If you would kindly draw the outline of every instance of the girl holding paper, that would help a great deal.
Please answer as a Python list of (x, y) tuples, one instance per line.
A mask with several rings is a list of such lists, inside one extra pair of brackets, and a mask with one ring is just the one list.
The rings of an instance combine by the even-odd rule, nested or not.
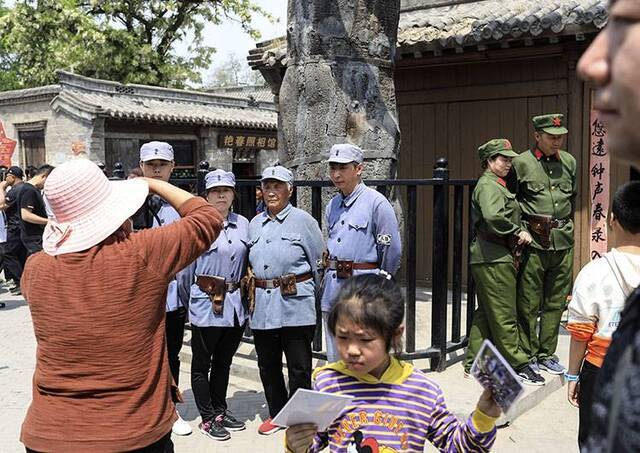
[(481, 395), (476, 409), (466, 422), (460, 422), (446, 407), (442, 390), (422, 372), (390, 355), (390, 349), (399, 350), (403, 332), (404, 304), (400, 289), (397, 285), (379, 275), (369, 274), (354, 277), (345, 283), (329, 316), (328, 323), (331, 332), (335, 337), (341, 360), (316, 370), (313, 375), (314, 389), (332, 393), (341, 393), (355, 397), (342, 416), (333, 422), (326, 432), (318, 433), (315, 425), (303, 424), (287, 428), (286, 447), (288, 453), (317, 452), (328, 446), (331, 452), (368, 446), (377, 451), (423, 451), (426, 441), (432, 442), (437, 449), (476, 452), (489, 451), (495, 440), (496, 433), (495, 422), (500, 414), (499, 408), (487, 390)]

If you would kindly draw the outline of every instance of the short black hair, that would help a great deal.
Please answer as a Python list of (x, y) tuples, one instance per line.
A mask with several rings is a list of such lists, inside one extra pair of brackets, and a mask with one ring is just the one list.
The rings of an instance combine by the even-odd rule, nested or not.
[(45, 164), (37, 168), (33, 174), (32, 178), (33, 177), (42, 175), (48, 177), (51, 172), (52, 171), (53, 171), (55, 167), (48, 164)]
[(25, 169), (25, 172), (27, 179), (31, 179), (35, 174), (38, 168), (32, 165), (28, 165)]
[(392, 344), (393, 337), (399, 326), (404, 322), (405, 304), (399, 285), (377, 274), (363, 274), (348, 279), (343, 285), (337, 296), (336, 302), (329, 315), (327, 324), (331, 334), (335, 336), (338, 319), (347, 319), (364, 328), (373, 330), (385, 339), (387, 351), (393, 348), (397, 354), (401, 351), (401, 344)]
[(612, 208), (612, 212), (618, 222), (624, 230), (634, 234), (640, 233), (640, 181), (631, 181), (620, 186), (616, 191), (613, 198)]

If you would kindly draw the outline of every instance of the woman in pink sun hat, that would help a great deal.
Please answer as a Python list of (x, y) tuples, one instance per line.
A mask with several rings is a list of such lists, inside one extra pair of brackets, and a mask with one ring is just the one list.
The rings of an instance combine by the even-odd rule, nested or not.
[[(222, 219), (216, 209), (203, 200), (162, 181), (144, 178), (109, 182), (97, 165), (84, 158), (60, 165), (48, 177), (44, 190), (56, 220), (47, 225), (43, 238), (44, 252), (33, 255), (27, 262), (22, 280), (23, 293), (30, 307), (38, 347), (33, 382), (33, 399), (22, 427), (21, 440), (30, 452), (60, 451), (69, 452), (174, 451), (170, 436), (176, 413), (171, 397), (172, 381), (166, 355), (164, 294), (173, 275), (200, 256), (217, 237), (222, 225)], [(183, 219), (164, 227), (132, 233), (129, 218), (141, 206), (149, 192), (156, 193), (176, 208)]]

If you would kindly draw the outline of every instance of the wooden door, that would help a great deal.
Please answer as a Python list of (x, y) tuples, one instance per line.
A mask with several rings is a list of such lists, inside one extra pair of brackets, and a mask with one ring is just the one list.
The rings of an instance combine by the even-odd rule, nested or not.
[(25, 160), (24, 165), (25, 168), (29, 166), (39, 167), (47, 163), (46, 159), (45, 136), (44, 130), (39, 130), (35, 131), (20, 131), (19, 133), (20, 145), (23, 151)]
[[(399, 68), (396, 74), (396, 87), (402, 140), (399, 161), (399, 178), (416, 179), (432, 178), (434, 164), (440, 156), (448, 159), (451, 179), (476, 179), (482, 172), (476, 151), (478, 146), (493, 138), (509, 138), (519, 153), (531, 147), (533, 133), (531, 122), (533, 116), (545, 113), (568, 113), (568, 101), (567, 64), (563, 56), (530, 61), (463, 64), (443, 66)], [(417, 265), (418, 279), (427, 284), (431, 281), (432, 240), (432, 188), (422, 188), (418, 190), (417, 248)], [(464, 212), (467, 223), (468, 204), (465, 199)], [(462, 281), (466, 281), (466, 266)], [(464, 242), (468, 240), (465, 227)], [(453, 237), (451, 229), (449, 237)]]

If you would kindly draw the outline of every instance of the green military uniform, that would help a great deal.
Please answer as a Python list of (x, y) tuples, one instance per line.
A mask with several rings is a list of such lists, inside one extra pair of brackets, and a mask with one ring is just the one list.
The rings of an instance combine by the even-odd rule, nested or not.
[[(561, 315), (565, 308), (572, 281), (574, 230), (573, 220), (574, 202), (577, 190), (576, 177), (576, 159), (563, 150), (552, 156), (546, 156), (536, 148), (520, 154), (513, 162), (518, 178), (517, 196), (522, 212), (523, 220), (534, 240), (525, 253), (519, 277), (517, 303), (522, 347), (531, 359), (543, 360), (552, 356), (556, 349)], [(533, 120), (536, 131), (556, 135), (565, 135), (568, 131), (563, 125), (563, 116), (559, 114), (536, 116)], [(528, 215), (550, 215), (553, 219), (553, 226), (547, 245), (543, 238), (532, 231)], [(537, 332), (537, 318), (540, 311), (540, 330)]]
[[(470, 255), (471, 270), (476, 284), (478, 307), (475, 313), (469, 337), (469, 346), (465, 360), (465, 370), (469, 371), (473, 361), (484, 339), (490, 339), (509, 363), (516, 369), (528, 363), (529, 359), (519, 344), (516, 304), (516, 289), (517, 279), (513, 256), (506, 243), (507, 238), (522, 231), (520, 209), (515, 195), (508, 190), (505, 181), (490, 170), (486, 170), (477, 183), (472, 196), (472, 218), (477, 234), (471, 246)], [(509, 157), (517, 157), (508, 140), (494, 139), (479, 148), (478, 153), (482, 162), (497, 154)]]

